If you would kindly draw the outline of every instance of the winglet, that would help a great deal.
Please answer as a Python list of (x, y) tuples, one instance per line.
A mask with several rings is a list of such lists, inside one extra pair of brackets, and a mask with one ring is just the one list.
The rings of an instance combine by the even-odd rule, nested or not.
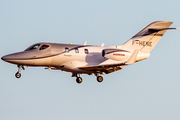
[(129, 59), (125, 64), (127, 65), (134, 64), (139, 51), (139, 50), (136, 49), (133, 53)]

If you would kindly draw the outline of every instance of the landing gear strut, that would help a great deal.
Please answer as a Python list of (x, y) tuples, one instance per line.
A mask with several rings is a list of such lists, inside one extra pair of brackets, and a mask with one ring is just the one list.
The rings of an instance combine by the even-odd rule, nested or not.
[(21, 71), (22, 69), (25, 70), (24, 67), (25, 66), (19, 65), (18, 66), (18, 71), (15, 75), (16, 78), (20, 78), (21, 76)]
[(76, 82), (80, 84), (82, 81), (82, 79), (79, 74), (76, 74)]

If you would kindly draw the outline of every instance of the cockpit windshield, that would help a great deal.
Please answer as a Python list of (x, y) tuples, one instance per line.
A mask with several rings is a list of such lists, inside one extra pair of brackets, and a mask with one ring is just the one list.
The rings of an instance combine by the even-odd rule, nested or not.
[(39, 50), (43, 50), (49, 47), (48, 45), (42, 45)]
[(44, 44), (36, 44), (32, 46), (31, 46), (24, 51), (36, 50), (34, 49), (42, 50), (46, 49), (50, 46), (48, 45), (44, 45), (46, 44), (42, 45)]
[(41, 45), (39, 44), (37, 44), (31, 47), (26, 49), (26, 51), (37, 49), (39, 49), (37, 48)]

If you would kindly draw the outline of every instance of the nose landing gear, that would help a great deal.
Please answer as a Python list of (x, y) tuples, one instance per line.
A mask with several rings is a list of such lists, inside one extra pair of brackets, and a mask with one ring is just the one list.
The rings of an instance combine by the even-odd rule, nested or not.
[(21, 77), (21, 73), (19, 72), (18, 72), (15, 74), (16, 78), (20, 78)]
[(18, 71), (15, 75), (16, 78), (20, 78), (21, 76), (21, 70), (25, 70), (24, 66), (20, 65), (18, 65)]

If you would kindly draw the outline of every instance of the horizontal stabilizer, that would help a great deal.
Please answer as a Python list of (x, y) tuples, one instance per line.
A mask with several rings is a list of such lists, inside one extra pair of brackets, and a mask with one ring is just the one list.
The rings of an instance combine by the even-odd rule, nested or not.
[(158, 30), (156, 31), (166, 30), (179, 29), (180, 29), (180, 28), (151, 28), (148, 30)]
[(136, 58), (138, 54), (139, 50), (135, 50), (127, 62), (126, 65), (134, 64), (136, 60)]

